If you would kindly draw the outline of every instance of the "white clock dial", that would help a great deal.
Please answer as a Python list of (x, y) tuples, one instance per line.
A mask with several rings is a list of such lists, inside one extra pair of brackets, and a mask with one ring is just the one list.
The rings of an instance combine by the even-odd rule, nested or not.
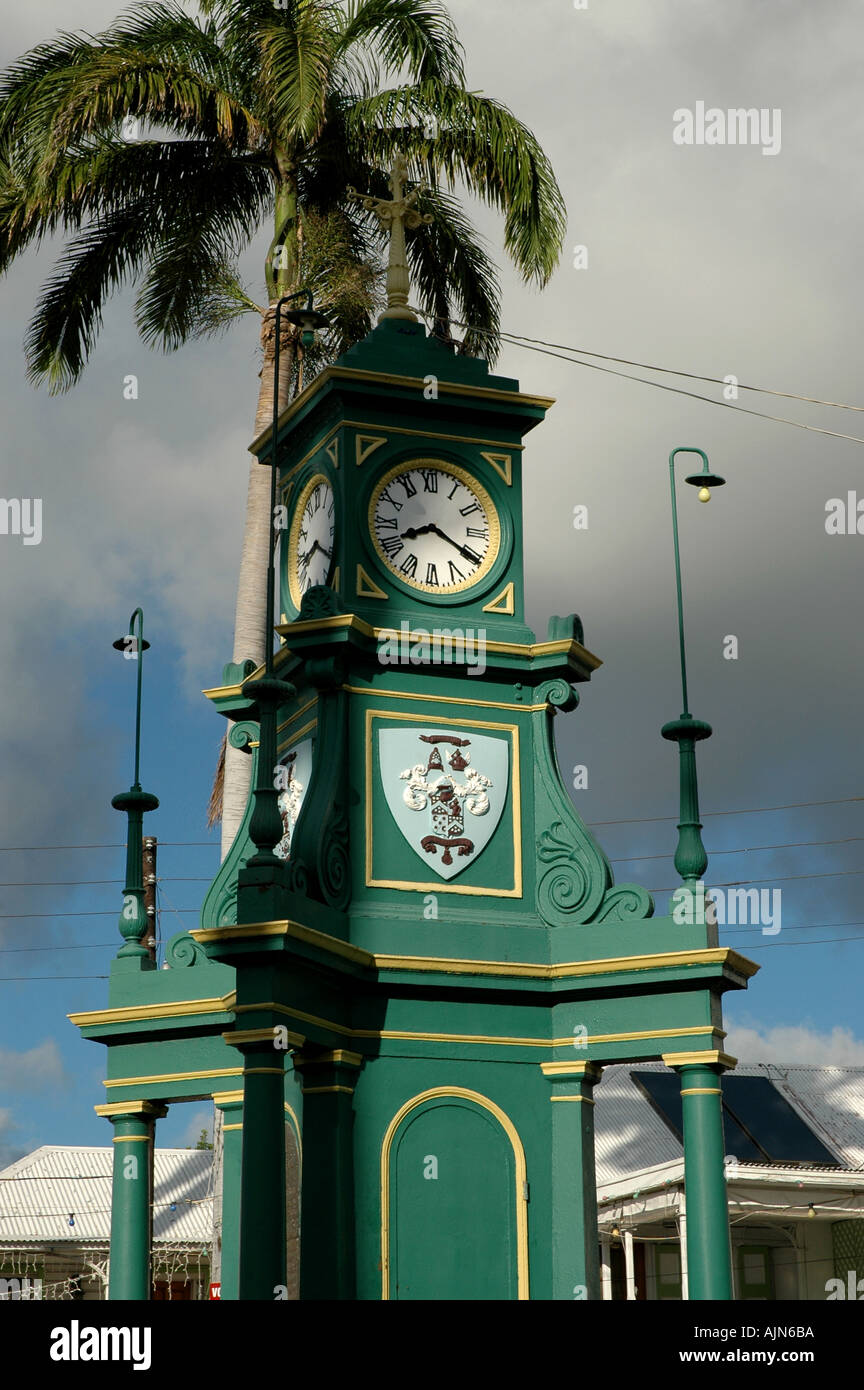
[(429, 593), (454, 593), (473, 585), (487, 573), (497, 557), (500, 541), (500, 527), (495, 507), (485, 489), (463, 469), (425, 458), (391, 471), (378, 483), (370, 502), (369, 525), (377, 553), (395, 576), (412, 587)]
[(299, 608), (303, 596), (312, 586), (326, 583), (332, 569), (335, 529), (335, 498), (329, 481), (321, 474), (310, 480), (301, 494), (292, 527), (289, 552), (289, 577), (292, 597)]

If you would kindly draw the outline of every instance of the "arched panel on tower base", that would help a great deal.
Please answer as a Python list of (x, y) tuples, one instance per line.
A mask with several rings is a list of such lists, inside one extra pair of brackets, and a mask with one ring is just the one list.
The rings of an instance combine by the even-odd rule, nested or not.
[(405, 1103), (393, 1118), (384, 1137), (381, 1156), (382, 1266), (382, 1300), (436, 1301), (521, 1300), (529, 1298), (527, 1237), (526, 1166), (522, 1143), (509, 1117), (491, 1100), (477, 1092), (457, 1087), (440, 1087), (421, 1093)]

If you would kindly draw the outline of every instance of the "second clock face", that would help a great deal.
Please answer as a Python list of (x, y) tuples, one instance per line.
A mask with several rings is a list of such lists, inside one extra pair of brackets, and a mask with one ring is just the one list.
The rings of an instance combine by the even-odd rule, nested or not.
[(335, 500), (331, 485), (325, 475), (317, 475), (306, 484), (299, 499), (290, 533), (288, 571), (291, 595), (298, 609), (306, 592), (312, 586), (326, 583), (332, 568), (335, 528)]
[(488, 573), (497, 558), (500, 542), (500, 522), (489, 494), (469, 473), (453, 465), (430, 459), (422, 459), (389, 471), (374, 488), (369, 509), (369, 527), (376, 551), (391, 572), (409, 586), (425, 592), (446, 595), (473, 586)]

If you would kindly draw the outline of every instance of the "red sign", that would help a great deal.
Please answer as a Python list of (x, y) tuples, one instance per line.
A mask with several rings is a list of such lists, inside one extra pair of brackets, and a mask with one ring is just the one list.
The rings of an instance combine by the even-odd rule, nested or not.
[(209, 1285), (209, 1301), (217, 1300), (221, 1300), (221, 1283), (216, 1282)]

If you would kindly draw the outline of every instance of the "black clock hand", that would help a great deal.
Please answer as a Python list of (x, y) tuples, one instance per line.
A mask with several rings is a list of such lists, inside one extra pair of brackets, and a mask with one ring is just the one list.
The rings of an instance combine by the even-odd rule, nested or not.
[(451, 538), (433, 523), (427, 529), (432, 531), (450, 544), (466, 559), (471, 563), (477, 564), (481, 558), (467, 546), (461, 545)]
[(330, 552), (325, 551), (316, 538), (309, 550), (306, 554), (298, 557), (301, 564), (308, 566), (317, 548), (319, 551), (330, 559)]
[(413, 539), (427, 534), (438, 529), (432, 524), (428, 524), (418, 528), (410, 527), (400, 534), (402, 539)]

